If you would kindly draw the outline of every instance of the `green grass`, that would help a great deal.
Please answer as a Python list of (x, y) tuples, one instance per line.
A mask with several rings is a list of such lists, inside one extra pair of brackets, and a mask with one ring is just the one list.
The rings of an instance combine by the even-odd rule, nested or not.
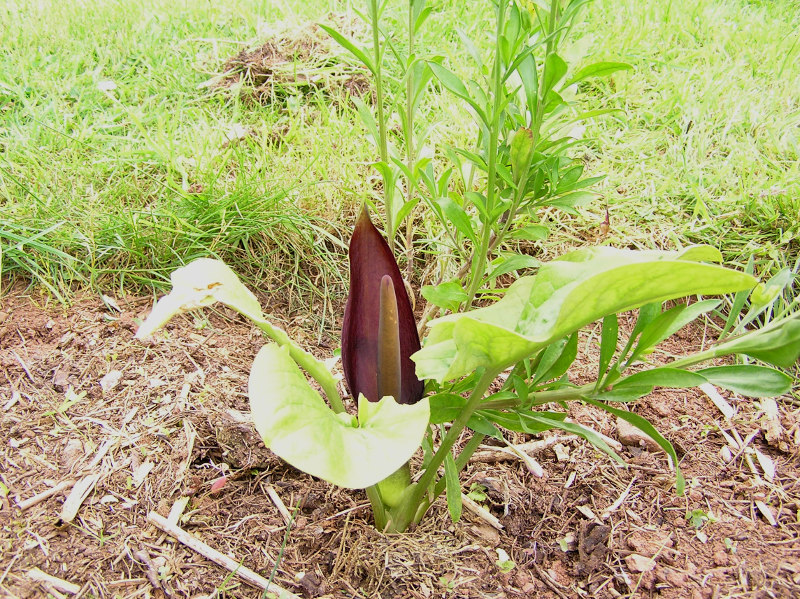
[[(224, 3), (120, 2), (27, 2), (0, 6), (0, 195), (0, 275), (32, 279), (66, 302), (75, 287), (136, 291), (163, 286), (172, 267), (201, 255), (219, 255), (263, 289), (284, 286), (310, 304), (317, 285), (342, 295), (343, 245), (354, 206), (374, 190), (375, 176), (368, 163), (375, 155), (351, 106), (320, 93), (257, 107), (233, 91), (203, 87), (238, 50), (258, 43), (261, 24), (302, 23), (348, 8), (337, 2), (285, 3), (239, 0)], [(800, 244), (800, 95), (800, 16), (793, 2), (596, 0), (587, 11), (566, 59), (576, 67), (593, 60), (625, 60), (637, 69), (582, 86), (579, 101), (590, 108), (613, 107), (621, 112), (589, 124), (584, 158), (591, 174), (608, 174), (599, 188), (612, 210), (612, 231), (607, 241), (618, 245), (665, 246), (704, 242), (720, 247), (731, 261), (744, 263), (752, 253), (764, 273), (795, 262)], [(423, 32), (420, 45), (464, 69), (467, 61), (452, 23), (460, 23), (482, 49), (489, 46), (490, 3), (443, 1)], [(440, 123), (432, 139), (440, 142), (464, 135), (463, 108), (449, 96), (432, 94), (420, 120)], [(575, 243), (603, 220), (603, 200), (586, 209), (581, 219), (563, 219), (550, 244)], [(225, 135), (234, 126), (244, 127), (251, 135), (229, 144)]]

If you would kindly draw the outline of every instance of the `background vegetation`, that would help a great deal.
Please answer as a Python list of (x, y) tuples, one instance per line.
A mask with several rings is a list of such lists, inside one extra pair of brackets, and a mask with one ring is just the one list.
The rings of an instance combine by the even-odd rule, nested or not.
[[(241, 84), (221, 85), (227, 60), (241, 52), (314, 21), (355, 23), (352, 3), (328, 1), (277, 3), (250, 0), (177, 4), (163, 0), (137, 2), (15, 2), (0, 6), (0, 11), (0, 162), (0, 275), (31, 280), (66, 302), (76, 287), (134, 292), (163, 288), (172, 267), (204, 254), (220, 256), (264, 290), (288, 289), (290, 301), (345, 295), (340, 267), (354, 210), (379, 181), (368, 163), (376, 158), (345, 90), (336, 87), (336, 63), (354, 63), (343, 51), (332, 64), (306, 57), (291, 66), (311, 86), (276, 80), (267, 103), (255, 102)], [(598, 188), (603, 196), (576, 216), (544, 212), (553, 232), (535, 251), (548, 259), (566, 246), (600, 242), (625, 247), (671, 247), (701, 242), (719, 247), (729, 261), (744, 264), (752, 254), (762, 275), (797, 263), (800, 244), (800, 41), (800, 16), (793, 1), (699, 0), (597, 0), (590, 4), (566, 57), (570, 65), (610, 59), (631, 63), (636, 69), (582, 84), (577, 99), (586, 108), (617, 108), (620, 112), (597, 119), (582, 134), (591, 140), (581, 151), (587, 175), (607, 175)], [(454, 22), (474, 40), (490, 45), (491, 3), (442, 0), (418, 41), (456, 71), (468, 64)], [(441, 144), (464, 135), (462, 105), (449, 94), (434, 92), (419, 117), (435, 127), (432, 139)], [(611, 219), (608, 235), (600, 234), (607, 202)]]

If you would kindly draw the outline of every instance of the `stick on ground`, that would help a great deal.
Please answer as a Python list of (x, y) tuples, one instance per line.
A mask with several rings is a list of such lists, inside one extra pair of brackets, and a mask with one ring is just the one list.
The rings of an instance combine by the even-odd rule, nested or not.
[(267, 579), (206, 544), (175, 524), (173, 524), (156, 512), (150, 511), (147, 517), (150, 522), (188, 547), (221, 566), (231, 571), (250, 584), (277, 594), (280, 599), (300, 599), (299, 597), (274, 583), (270, 583)]

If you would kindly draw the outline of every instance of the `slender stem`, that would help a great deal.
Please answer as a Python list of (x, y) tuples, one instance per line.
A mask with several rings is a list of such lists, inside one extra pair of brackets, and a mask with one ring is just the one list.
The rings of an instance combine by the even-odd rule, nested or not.
[[(388, 164), (388, 153), (387, 130), (384, 113), (384, 94), (382, 72), (382, 54), (380, 46), (379, 29), (379, 0), (370, 0), (371, 23), (375, 72), (377, 115), (379, 134), (379, 149), (381, 161)], [(393, 201), (389, 192), (385, 191), (384, 196), (386, 216), (386, 230), (390, 245), (394, 247), (394, 212)]]
[(375, 522), (376, 529), (383, 531), (386, 527), (387, 521), (385, 507), (382, 501), (377, 485), (373, 485), (365, 489), (367, 495), (371, 505)]
[(394, 525), (397, 531), (405, 530), (415, 516), (436, 476), (441, 465), (466, 426), (467, 422), (478, 407), (484, 394), (497, 376), (498, 371), (486, 371), (473, 389), (465, 406), (454, 421), (418, 482), (413, 487), (409, 495), (398, 509)]
[(313, 378), (320, 385), (334, 412), (339, 413), (344, 412), (345, 408), (339, 394), (336, 381), (323, 362), (319, 361), (316, 357), (296, 345), (284, 331), (265, 320), (254, 320), (257, 327), (267, 336), (280, 345), (288, 347), (291, 358)]
[[(493, 89), (492, 96), (493, 110), (487, 149), (488, 159), (486, 206), (487, 212), (491, 213), (494, 208), (496, 193), (496, 172), (497, 152), (500, 124), (505, 108), (500, 108), (503, 85), (501, 74), (502, 66), (502, 58), (500, 50), (501, 41), (505, 18), (506, 0), (501, 0), (498, 4), (498, 10), (496, 32), (495, 55), (493, 70)], [(481, 244), (475, 250), (472, 262), (472, 276), (467, 299), (464, 305), (466, 309), (470, 307), (478, 290), (482, 284), (492, 232), (492, 222), (482, 222)]]
[[(407, 64), (406, 83), (406, 137), (405, 141), (407, 156), (407, 168), (409, 173), (413, 173), (415, 159), (414, 136), (414, 103), (413, 99), (414, 87), (414, 64)], [(413, 224), (412, 219), (408, 219), (406, 227), (406, 277), (410, 282), (413, 272)], [(409, 0), (408, 7), (408, 63), (414, 54), (415, 36), (414, 1)], [(414, 191), (414, 181), (408, 180), (406, 187), (406, 202), (412, 202)]]

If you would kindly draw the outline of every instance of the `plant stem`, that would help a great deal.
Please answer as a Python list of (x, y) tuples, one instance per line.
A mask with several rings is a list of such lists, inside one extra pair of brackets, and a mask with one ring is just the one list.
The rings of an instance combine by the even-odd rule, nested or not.
[(395, 521), (391, 524), (396, 531), (401, 532), (411, 523), (423, 502), (426, 495), (447, 455), (461, 434), (470, 418), (478, 407), (484, 394), (499, 373), (495, 371), (486, 371), (472, 390), (466, 404), (454, 421), (418, 482), (414, 485), (410, 494), (397, 509)]
[[(373, 47), (373, 53), (375, 72), (374, 72), (376, 88), (377, 120), (379, 132), (379, 146), (380, 158), (382, 162), (388, 164), (388, 152), (387, 131), (384, 112), (384, 96), (382, 72), (382, 52), (380, 47), (379, 30), (379, 0), (370, 0), (370, 10)], [(391, 194), (385, 191), (384, 198), (386, 217), (386, 231), (390, 246), (394, 248), (394, 209)]]
[(295, 344), (284, 330), (274, 326), (266, 320), (254, 320), (257, 327), (267, 336), (280, 345), (288, 347), (291, 358), (302, 368), (320, 385), (334, 412), (339, 413), (346, 411), (339, 394), (336, 381), (331, 373), (321, 361)]
[[(487, 187), (486, 194), (486, 209), (489, 214), (494, 210), (496, 191), (495, 187), (499, 132), (500, 124), (505, 108), (500, 108), (503, 85), (501, 74), (502, 66), (502, 58), (500, 49), (505, 17), (506, 2), (502, 0), (498, 4), (495, 49), (495, 57), (493, 69), (492, 118), (487, 149), (488, 157)], [(481, 244), (475, 249), (472, 262), (472, 278), (464, 307), (469, 310), (474, 300), (475, 296), (483, 281), (489, 249), (493, 223), (487, 219), (482, 224)]]
[(365, 489), (366, 493), (371, 505), (376, 529), (383, 531), (386, 528), (387, 522), (385, 507), (382, 501), (377, 485), (373, 485)]
[[(414, 63), (411, 63), (411, 58), (414, 54), (415, 36), (414, 1), (409, 0), (408, 7), (408, 60), (406, 78), (406, 131), (405, 140), (408, 172), (413, 173), (415, 157), (414, 140), (414, 127), (413, 123), (414, 111), (413, 103), (414, 81)], [(413, 273), (413, 226), (412, 219), (408, 218), (406, 228), (406, 279), (410, 281)], [(408, 180), (406, 187), (406, 202), (412, 202), (414, 190), (414, 181)]]

